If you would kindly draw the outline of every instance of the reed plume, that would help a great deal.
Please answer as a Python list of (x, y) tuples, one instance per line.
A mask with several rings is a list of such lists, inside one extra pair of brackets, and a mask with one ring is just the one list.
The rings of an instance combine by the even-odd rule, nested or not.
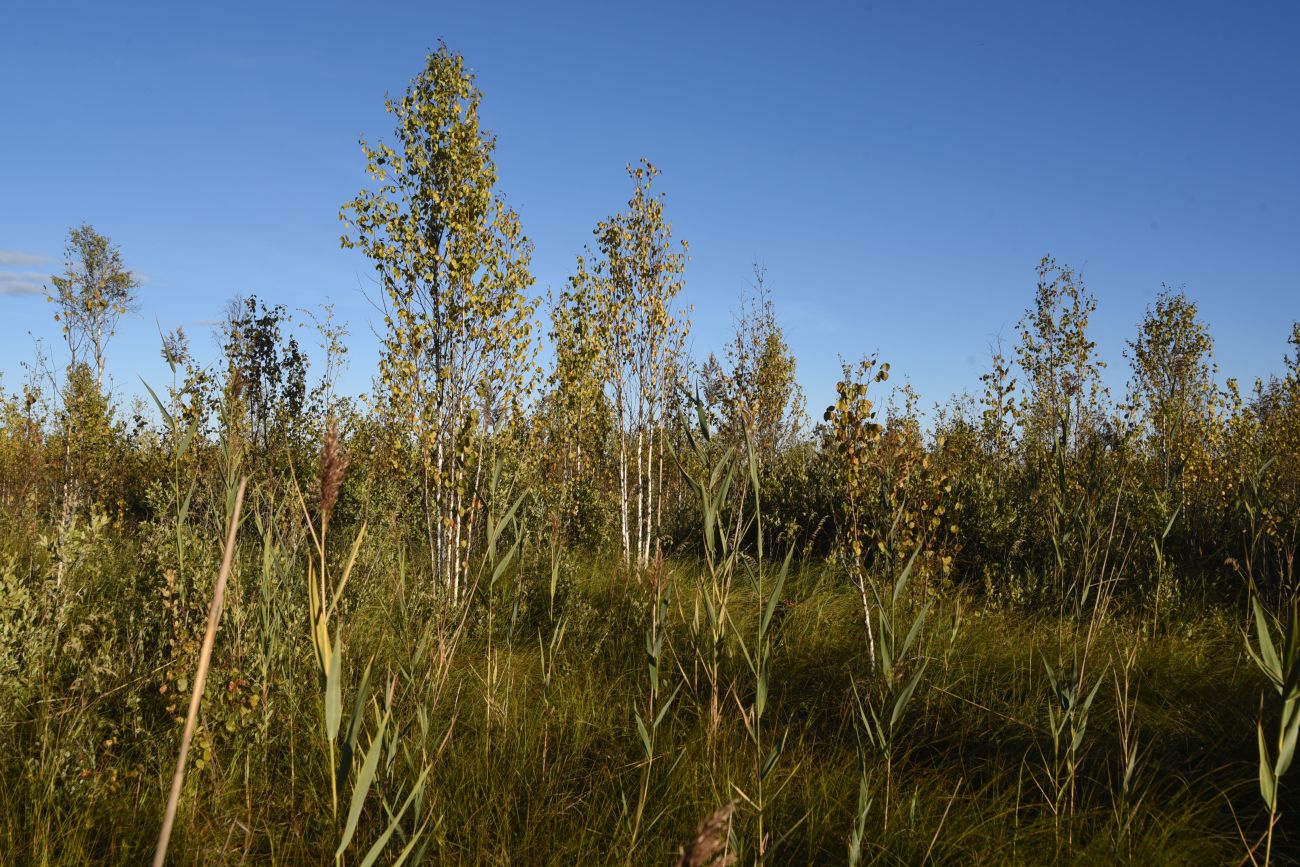
[(733, 800), (725, 804), (701, 822), (694, 837), (685, 848), (675, 867), (726, 867), (735, 863), (737, 855), (728, 848), (730, 819), (737, 802)]
[(333, 508), (337, 500), (343, 476), (348, 466), (350, 456), (341, 448), (336, 422), (331, 422), (325, 437), (321, 457), (320, 482), (320, 517), (322, 528), (327, 525)]

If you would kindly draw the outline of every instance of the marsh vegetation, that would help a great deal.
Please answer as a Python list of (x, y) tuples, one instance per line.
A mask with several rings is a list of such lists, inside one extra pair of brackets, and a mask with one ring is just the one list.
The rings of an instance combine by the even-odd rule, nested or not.
[(362, 148), (370, 184), (343, 207), (344, 239), (375, 264), (383, 354), (368, 396), (339, 393), (348, 335), (327, 308), (313, 318), (319, 348), (300, 346), (288, 310), (251, 297), (234, 302), (220, 327), (221, 359), (200, 364), (180, 330), (160, 340), (172, 377), (123, 407), (104, 374), (116, 321), (135, 307), (136, 282), (111, 241), (87, 225), (70, 232), (64, 272), (50, 291), (67, 342), (59, 363), (35, 363), (0, 409), (0, 860), (11, 864), (141, 863), (154, 856), (168, 812), (170, 864), (575, 863), (1187, 864), (1293, 862), (1300, 856), (1291, 762), (1300, 728), (1300, 653), (1295, 556), (1300, 533), (1300, 324), (1277, 336), (1284, 372), (1247, 386), (1218, 380), (1210, 332), (1187, 293), (1162, 290), (1125, 349), (1131, 372), (1123, 395), (1108, 391), (1088, 323), (1097, 303), (1078, 273), (1048, 257), (1039, 262), (1013, 347), (997, 348), (975, 390), (926, 412), (881, 358), (846, 361), (831, 405), (812, 422), (763, 272), (728, 344), (702, 360), (687, 355), (686, 245), (673, 237), (660, 175), (648, 161), (630, 165), (628, 208), (601, 220), (562, 292), (534, 298), (528, 237), (498, 189), (492, 137), (478, 125), (479, 93), (460, 56), (442, 47), (390, 108), (394, 137)]

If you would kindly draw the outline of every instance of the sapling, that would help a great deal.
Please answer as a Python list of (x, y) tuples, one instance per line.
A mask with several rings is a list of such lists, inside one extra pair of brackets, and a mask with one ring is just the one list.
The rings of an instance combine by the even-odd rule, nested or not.
[(644, 709), (637, 709), (634, 713), (636, 728), (643, 755), (641, 765), (641, 779), (637, 802), (632, 816), (627, 861), (630, 866), (633, 862), (649, 796), (653, 769), (656, 757), (656, 743), (659, 731), (681, 688), (680, 683), (666, 699), (662, 697), (662, 678), (666, 629), (665, 622), (670, 600), (670, 589), (665, 579), (662, 556), (658, 554), (651, 564), (650, 574), (652, 595), (645, 641), (647, 681)]
[(717, 764), (717, 737), (722, 715), (721, 664), (730, 629), (729, 602), (739, 555), (730, 535), (722, 529), (725, 522), (724, 512), (736, 474), (735, 447), (728, 447), (715, 457), (711, 448), (712, 436), (706, 410), (699, 396), (694, 396), (693, 401), (697, 417), (697, 431), (683, 420), (682, 426), (699, 471), (694, 475), (679, 459), (679, 466), (699, 504), (703, 543), (704, 566), (695, 597), (695, 610), (690, 625), (696, 659), (704, 674), (708, 689), (707, 726), (710, 762)]
[(927, 602), (914, 616), (910, 624), (903, 623), (900, 604), (916, 560), (923, 546), (923, 541), (912, 553), (890, 592), (882, 595), (874, 582), (869, 585), (876, 600), (870, 618), (875, 621), (877, 638), (876, 673), (880, 684), (879, 700), (864, 702), (855, 689), (858, 728), (868, 747), (884, 760), (886, 772), (883, 812), (884, 828), (888, 830), (890, 799), (898, 730), (905, 711), (927, 667), (923, 662), (908, 679), (904, 680), (904, 668), (924, 627), (929, 607)]
[(1050, 790), (1043, 793), (1049, 797), (1058, 837), (1063, 817), (1073, 816), (1078, 772), (1085, 750), (1085, 740), (1091, 707), (1103, 680), (1099, 677), (1087, 695), (1083, 694), (1083, 671), (1079, 666), (1056, 671), (1044, 657), (1042, 661), (1051, 689), (1048, 707), (1049, 732), (1051, 739), (1051, 756), (1043, 755)]
[(1119, 653), (1119, 665), (1113, 673), (1116, 708), (1119, 755), (1118, 784), (1113, 795), (1113, 812), (1116, 828), (1116, 846), (1124, 850), (1123, 855), (1132, 858), (1131, 845), (1136, 817), (1144, 797), (1141, 775), (1143, 752), (1135, 721), (1138, 704), (1138, 689), (1131, 681), (1136, 665), (1138, 645), (1132, 644)]
[(1257, 591), (1252, 586), (1251, 597), (1258, 643), (1258, 652), (1247, 639), (1246, 646), (1249, 654), (1274, 687), (1281, 704), (1276, 733), (1272, 738), (1266, 737), (1263, 717), (1257, 723), (1260, 793), (1269, 813), (1264, 865), (1270, 863), (1274, 831), (1280, 812), (1279, 797), (1279, 782), (1292, 764), (1300, 731), (1300, 602), (1293, 598), (1284, 617), (1279, 624), (1278, 642), (1274, 641), (1266, 612)]
[(737, 792), (754, 808), (757, 815), (756, 835), (757, 863), (764, 863), (771, 854), (770, 839), (765, 820), (769, 800), (780, 791), (765, 793), (765, 783), (775, 769), (785, 749), (787, 732), (778, 742), (774, 737), (769, 747), (765, 735), (763, 722), (770, 692), (770, 668), (773, 646), (773, 621), (789, 571), (794, 549), (791, 545), (773, 579), (764, 556), (762, 510), (756, 453), (750, 433), (747, 428), (745, 433), (750, 486), (753, 499), (753, 513), (752, 520), (756, 547), (753, 559), (745, 562), (746, 570), (753, 584), (755, 599), (759, 607), (755, 631), (751, 644), (747, 644), (743, 633), (736, 631), (737, 641), (754, 681), (753, 701), (747, 706), (740, 707), (742, 721), (753, 748), (755, 771), (751, 796), (733, 784)]

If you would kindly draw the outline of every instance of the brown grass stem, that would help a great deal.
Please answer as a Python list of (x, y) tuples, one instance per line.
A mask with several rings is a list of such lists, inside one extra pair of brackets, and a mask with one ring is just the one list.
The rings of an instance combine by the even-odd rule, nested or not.
[(205, 686), (226, 588), (233, 561), (236, 538), (247, 481), (246, 476), (240, 483), (227, 532), (222, 562), (210, 605), (206, 630), (202, 645), (190, 703), (181, 741), (176, 767), (153, 861), (153, 867), (163, 867), (183, 785), (186, 763)]

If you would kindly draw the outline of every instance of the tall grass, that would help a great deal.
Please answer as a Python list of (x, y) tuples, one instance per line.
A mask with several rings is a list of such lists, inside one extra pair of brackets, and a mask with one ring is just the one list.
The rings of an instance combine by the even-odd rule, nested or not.
[[(330, 527), (345, 459), (336, 439), (322, 451), (318, 490), (287, 508), (248, 488), (249, 519), (233, 537), (222, 627), (214, 633), (206, 670), (178, 651), (159, 565), (173, 562), (174, 526), (152, 535), (102, 520), (74, 522), (42, 543), (0, 518), (0, 860), (13, 864), (140, 863), (153, 855), (178, 752), (193, 738), (167, 858), (177, 864), (568, 863), (1236, 863), (1248, 849), (1273, 864), (1300, 858), (1281, 758), (1294, 746), (1292, 618), (1276, 628), (1262, 600), (1255, 602), (1257, 672), (1242, 651), (1242, 613), (1229, 606), (1183, 606), (1154, 632), (1148, 609), (1115, 592), (1101, 535), (1069, 607), (1006, 606), (949, 591), (910, 593), (914, 563), (867, 586), (875, 653), (866, 640), (859, 588), (825, 561), (769, 555), (758, 469), (750, 455), (700, 445), (694, 472), (702, 547), (658, 560), (648, 574), (626, 574), (615, 556), (532, 544), (526, 495), (489, 487), (484, 538), (463, 603), (451, 605), (405, 553), (404, 541), (359, 519)], [(194, 599), (211, 600), (222, 551), (217, 528), (233, 526), (225, 475), (179, 519)], [(176, 723), (168, 671), (185, 680), (195, 711)], [(1257, 720), (1261, 685), (1282, 686)]]

